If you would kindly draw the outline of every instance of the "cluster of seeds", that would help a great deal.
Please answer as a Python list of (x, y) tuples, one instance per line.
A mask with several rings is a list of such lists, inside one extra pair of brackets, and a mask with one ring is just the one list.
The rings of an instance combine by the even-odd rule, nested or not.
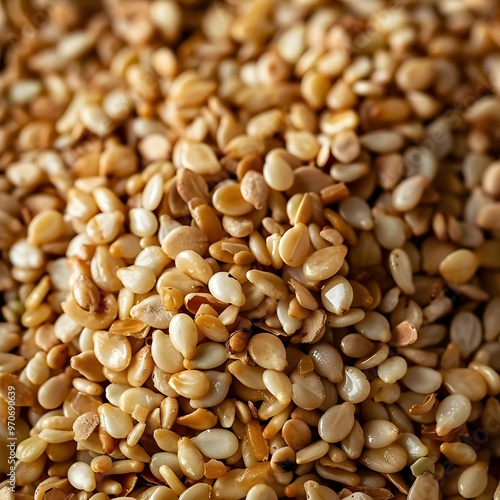
[[(142, 500), (278, 500), (499, 499), (500, 447), (500, 30), (498, 0), (348, 0), (231, 0), (208, 3), (199, 0), (7, 1), (0, 3), (0, 37), (5, 65), (0, 81), (0, 288), (2, 295), (0, 335), (0, 498), (7, 500), (104, 500), (127, 497)], [(7, 426), (12, 390), (15, 394), (16, 438), (15, 493), (10, 487)]]

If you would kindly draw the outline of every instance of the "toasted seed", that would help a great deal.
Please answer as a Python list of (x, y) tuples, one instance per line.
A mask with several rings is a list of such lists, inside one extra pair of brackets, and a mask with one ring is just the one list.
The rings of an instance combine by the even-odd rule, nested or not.
[(181, 166), (190, 170), (198, 174), (213, 174), (218, 172), (221, 167), (212, 149), (207, 144), (184, 141), (180, 149), (179, 158)]
[(440, 450), (446, 457), (449, 460), (453, 463), (460, 466), (467, 465), (471, 465), (475, 463), (477, 459), (477, 455), (473, 448), (464, 443), (456, 442), (451, 443), (445, 442), (440, 445)]
[(310, 251), (310, 246), (308, 230), (306, 225), (302, 223), (299, 223), (284, 233), (279, 242), (279, 253), (284, 263), (292, 267), (298, 267), (302, 265), (306, 259)]
[(305, 422), (297, 419), (290, 419), (283, 425), (282, 434), (283, 438), (288, 446), (295, 452), (305, 447), (311, 443), (311, 431)]
[(277, 500), (278, 497), (275, 491), (269, 486), (265, 484), (258, 484), (250, 488), (246, 496), (246, 500)]
[(286, 299), (288, 295), (288, 290), (283, 280), (274, 274), (268, 272), (256, 270), (249, 270), (246, 275), (247, 279), (266, 295), (273, 298), (280, 300)]
[(302, 374), (297, 369), (289, 376), (292, 383), (292, 401), (299, 407), (308, 410), (319, 408), (325, 400), (326, 394), (323, 384), (320, 378), (312, 371)]
[(461, 249), (453, 252), (444, 258), (439, 265), (439, 271), (442, 277), (452, 284), (463, 284), (470, 280), (475, 273), (479, 265), (479, 258), (471, 250)]
[(435, 75), (433, 61), (430, 59), (421, 57), (423, 58), (410, 58), (403, 62), (398, 69), (395, 76), (398, 86), (404, 90), (425, 90), (432, 82)]
[(287, 364), (285, 348), (278, 338), (268, 333), (259, 333), (253, 336), (252, 336), (248, 344), (248, 351), (253, 360), (262, 368), (283, 371)]
[(306, 278), (317, 281), (327, 279), (337, 273), (342, 266), (347, 252), (347, 247), (343, 245), (338, 245), (322, 249), (315, 252), (304, 262), (303, 271)]
[(250, 212), (253, 208), (253, 206), (245, 200), (242, 196), (239, 183), (230, 183), (217, 188), (214, 192), (212, 202), (215, 209), (225, 215), (232, 216), (241, 216)]
[(203, 462), (203, 456), (190, 439), (186, 437), (182, 437), (178, 443), (178, 450), (177, 454), (180, 467), (182, 472), (188, 477), (194, 480), (198, 480), (202, 478), (204, 473)]
[(451, 394), (461, 394), (471, 401), (478, 401), (485, 397), (487, 390), (486, 384), (483, 378), (473, 370), (466, 368), (453, 368), (446, 370), (442, 370), (443, 384)]
[(180, 226), (170, 231), (160, 243), (163, 250), (169, 258), (174, 259), (181, 252), (185, 250), (191, 250), (201, 255), (205, 255), (208, 248), (208, 238), (201, 230), (190, 226)]
[(336, 443), (347, 437), (354, 424), (355, 405), (349, 402), (342, 403), (344, 404), (334, 406), (327, 410), (322, 416), (318, 424), (318, 431), (321, 438), (328, 443)]
[(130, 363), (132, 354), (130, 344), (127, 338), (111, 336), (106, 332), (96, 332), (93, 337), (95, 354), (99, 362), (104, 366), (112, 370), (121, 371), (128, 367)]
[(98, 408), (101, 424), (106, 431), (108, 433), (113, 437), (118, 439), (122, 438), (126, 438), (133, 427), (133, 422), (131, 416), (120, 409), (106, 403)]
[(191, 399), (199, 399), (204, 397), (208, 392), (210, 388), (210, 383), (209, 379), (205, 373), (197, 370), (189, 370), (178, 373), (175, 373), (170, 379), (168, 383), (178, 394)]
[(232, 432), (222, 429), (210, 429), (202, 432), (192, 439), (192, 440), (195, 445), (206, 457), (223, 460), (228, 458), (236, 453), (238, 446), (238, 439)]

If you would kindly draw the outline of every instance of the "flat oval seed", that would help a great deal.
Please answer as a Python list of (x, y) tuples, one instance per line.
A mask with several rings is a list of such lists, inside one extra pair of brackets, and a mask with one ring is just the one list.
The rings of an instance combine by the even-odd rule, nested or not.
[(108, 433), (113, 437), (117, 439), (121, 439), (126, 438), (134, 426), (133, 421), (131, 416), (120, 409), (110, 404), (106, 403), (99, 407), (98, 411), (101, 419), (101, 424)]
[(330, 382), (335, 383), (341, 382), (343, 378), (343, 363), (342, 358), (338, 350), (330, 344), (325, 342), (320, 342), (313, 345), (309, 351), (309, 357), (312, 359), (315, 371), (319, 376), (327, 378)]
[(177, 455), (180, 467), (184, 474), (191, 479), (196, 480), (202, 479), (204, 475), (203, 456), (190, 439), (186, 437), (182, 437), (178, 442), (178, 450)]
[(296, 455), (296, 464), (302, 464), (309, 463), (319, 459), (325, 455), (326, 455), (330, 448), (330, 445), (324, 441), (320, 440), (313, 443), (298, 451)]
[(262, 171), (264, 179), (269, 187), (277, 191), (285, 191), (291, 188), (294, 182), (294, 172), (290, 165), (281, 157), (271, 152), (266, 158)]
[[(186, 490), (177, 498), (180, 500), (210, 500), (212, 488), (209, 484), (201, 483), (197, 483)], [(160, 500), (160, 496), (158, 499), (149, 497), (148, 500)], [(169, 497), (161, 500), (171, 500)], [(172, 495), (175, 495), (176, 494), (172, 491)], [(172, 500), (174, 497), (172, 496)]]
[(381, 314), (374, 311), (367, 311), (363, 320), (359, 321), (354, 326), (357, 332), (362, 334), (369, 339), (377, 341), (386, 342), (390, 341), (391, 337), (391, 329), (388, 320)]
[(344, 404), (334, 406), (328, 409), (321, 417), (318, 424), (318, 433), (323, 440), (329, 443), (334, 443), (339, 442), (343, 439), (348, 436), (354, 424), (355, 405), (349, 402), (342, 403)]
[(421, 500), (425, 498), (439, 498), (440, 493), (439, 488), (439, 483), (429, 473), (425, 473), (418, 476), (412, 485), (408, 493), (407, 500)]
[(371, 230), (374, 224), (373, 221), (370, 208), (366, 201), (358, 197), (350, 196), (339, 203), (339, 213), (345, 220), (355, 228), (362, 230)]
[(292, 267), (298, 267), (302, 265), (310, 252), (309, 232), (307, 227), (304, 223), (299, 223), (285, 232), (282, 236), (279, 243), (279, 253), (284, 263)]
[(208, 287), (211, 294), (217, 299), (223, 302), (229, 303), (240, 307), (244, 305), (246, 301), (245, 295), (243, 293), (240, 283), (228, 273), (222, 272), (217, 272), (208, 280)]
[(297, 369), (289, 376), (292, 383), (292, 401), (299, 407), (308, 410), (312, 410), (320, 407), (326, 399), (326, 392), (323, 384), (320, 378), (312, 371), (302, 374)]
[(450, 393), (455, 394), (461, 394), (471, 401), (479, 401), (485, 397), (487, 393), (487, 385), (483, 378), (480, 374), (469, 368), (454, 368), (441, 371), (443, 378), (443, 384)]
[(154, 271), (147, 267), (137, 265), (133, 265), (126, 268), (119, 268), (116, 273), (117, 276), (123, 284), (123, 286), (133, 293), (138, 294), (143, 294), (151, 290), (154, 286), (156, 282), (156, 276)]
[(475, 275), (480, 263), (479, 257), (472, 251), (465, 249), (460, 249), (451, 253), (444, 258), (439, 265), (439, 272), (443, 278), (452, 284), (456, 285), (463, 284), (470, 280)]
[(478, 461), (461, 473), (458, 479), (458, 488), (460, 495), (466, 498), (472, 498), (477, 497), (483, 493), (488, 483), (488, 470), (489, 468), (487, 463), (482, 461)]
[(135, 409), (136, 405), (152, 410), (159, 407), (161, 403), (164, 399), (164, 395), (155, 392), (144, 387), (138, 388), (131, 388), (124, 391), (119, 398), (119, 406), (121, 410), (127, 413), (132, 414)]
[(174, 347), (182, 354), (185, 359), (192, 359), (195, 354), (198, 341), (198, 333), (196, 325), (191, 317), (186, 314), (182, 313), (180, 314), (176, 314), (172, 319), (169, 325), (169, 329), (170, 339)]
[(237, 452), (239, 444), (236, 436), (233, 432), (223, 429), (207, 429), (191, 439), (195, 445), (206, 457), (220, 460), (224, 460), (235, 454)]
[(169, 385), (179, 394), (184, 397), (191, 399), (199, 399), (204, 397), (208, 392), (210, 388), (210, 381), (205, 373), (197, 370), (188, 370), (174, 374), (169, 380)]
[(370, 469), (380, 473), (395, 473), (400, 471), (406, 466), (407, 458), (405, 450), (400, 446), (396, 444), (391, 444), (389, 446), (377, 449), (368, 449), (360, 456), (360, 463), (364, 465)]
[(406, 360), (401, 356), (394, 356), (387, 359), (380, 364), (377, 368), (378, 375), (381, 380), (386, 383), (391, 384), (402, 378), (406, 373), (408, 368)]
[(281, 404), (287, 405), (290, 403), (292, 395), (292, 383), (285, 373), (274, 370), (265, 370), (262, 376), (262, 379), (266, 389), (274, 396), (276, 397)]
[(342, 266), (347, 253), (347, 247), (344, 245), (337, 245), (318, 250), (308, 257), (303, 266), (303, 273), (306, 278), (316, 281), (321, 281), (329, 278), (338, 272)]
[(96, 487), (96, 481), (95, 474), (91, 468), (87, 463), (83, 462), (76, 462), (71, 465), (67, 473), (69, 482), (72, 486), (78, 490), (82, 490), (88, 492), (93, 491)]
[(213, 275), (213, 271), (209, 264), (197, 253), (191, 250), (186, 250), (178, 253), (175, 259), (176, 268), (193, 279), (201, 282), (207, 284), (209, 280)]
[(387, 420), (375, 419), (365, 423), (363, 429), (365, 440), (365, 445), (367, 448), (376, 449), (386, 447), (399, 439), (401, 432), (395, 424)]
[(481, 321), (476, 315), (468, 311), (459, 311), (450, 323), (450, 340), (459, 346), (460, 350), (460, 354), (463, 359), (468, 358), (480, 346), (483, 335)]
[(459, 466), (470, 465), (474, 464), (477, 460), (477, 455), (473, 448), (465, 443), (458, 442), (448, 443), (450, 442), (445, 442), (440, 445), (440, 450), (446, 457), (449, 460), (453, 463)]
[(206, 234), (196, 227), (188, 226), (182, 226), (171, 229), (163, 239), (160, 239), (161, 246), (163, 250), (169, 258), (174, 259), (181, 252), (185, 250), (191, 250), (202, 256), (205, 255), (208, 249), (208, 238)]
[(413, 282), (413, 276), (412, 265), (407, 253), (403, 250), (398, 248), (391, 251), (389, 258), (389, 269), (394, 280), (399, 288), (406, 294), (411, 295), (416, 291)]
[(401, 380), (410, 390), (423, 394), (429, 394), (436, 391), (440, 388), (443, 379), (441, 374), (437, 371), (427, 367), (421, 366), (412, 366), (407, 371), (405, 375)]
[(392, 194), (392, 205), (397, 211), (404, 212), (410, 211), (418, 205), (429, 182), (427, 178), (421, 175), (417, 175), (405, 179), (397, 185)]
[(196, 348), (194, 356), (190, 359), (183, 362), (186, 369), (195, 369), (208, 370), (213, 369), (223, 364), (227, 358), (225, 346), (216, 342), (205, 342)]
[(142, 237), (150, 236), (154, 235), (157, 231), (158, 227), (158, 221), (154, 213), (144, 208), (132, 208), (129, 212), (129, 219), (130, 229), (131, 233), (137, 236)]
[(64, 401), (71, 386), (71, 378), (65, 373), (61, 373), (50, 378), (44, 383), (40, 387), (37, 395), (38, 401), (43, 408), (50, 410), (59, 407)]
[(370, 392), (370, 384), (364, 373), (360, 370), (351, 366), (345, 366), (343, 380), (335, 385), (340, 396), (346, 401), (356, 404), (363, 402), (368, 396)]
[(472, 408), (470, 400), (461, 394), (453, 394), (443, 399), (437, 408), (436, 417), (436, 432), (438, 436), (444, 436), (454, 429), (464, 424), (468, 419), (471, 413)]
[(176, 373), (181, 371), (184, 369), (183, 364), (183, 355), (174, 347), (169, 335), (165, 334), (160, 330), (155, 330), (152, 335), (151, 352), (153, 360), (158, 367), (165, 372), (170, 373)]
[(64, 230), (64, 220), (62, 214), (58, 211), (49, 209), (36, 214), (30, 222), (27, 231), (27, 242), (31, 245), (36, 246), (40, 246), (57, 240)]
[(146, 184), (142, 193), (141, 199), (143, 208), (147, 210), (154, 211), (159, 205), (163, 196), (163, 189), (164, 187), (162, 174), (158, 172), (151, 177)]
[(225, 184), (217, 188), (213, 193), (212, 202), (215, 209), (225, 215), (232, 216), (239, 216), (244, 215), (253, 210), (253, 206), (243, 199), (240, 189), (240, 185), (236, 183), (229, 184)]
[(246, 500), (278, 500), (278, 497), (275, 491), (269, 486), (265, 484), (258, 484), (250, 488), (246, 496)]
[(16, 458), (26, 463), (30, 463), (38, 459), (44, 452), (48, 444), (45, 440), (41, 439), (37, 436), (32, 436), (28, 438), (21, 441), (17, 447), (16, 452)]
[(252, 336), (248, 344), (248, 353), (257, 364), (263, 368), (272, 370), (283, 371), (287, 365), (286, 352), (284, 345), (276, 336), (268, 333), (259, 333)]
[(130, 344), (126, 337), (118, 336), (113, 336), (106, 332), (96, 332), (93, 337), (94, 347), (94, 352), (99, 362), (104, 366), (114, 371), (121, 371), (127, 368), (130, 363), (132, 356), (132, 352)]
[(266, 295), (277, 300), (285, 300), (288, 296), (288, 288), (282, 279), (275, 274), (269, 272), (252, 269), (246, 273), (247, 279), (261, 291)]

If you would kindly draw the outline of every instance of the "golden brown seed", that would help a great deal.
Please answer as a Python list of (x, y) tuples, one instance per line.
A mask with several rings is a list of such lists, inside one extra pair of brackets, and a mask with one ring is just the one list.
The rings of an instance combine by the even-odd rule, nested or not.
[(440, 445), (440, 450), (446, 457), (449, 460), (453, 463), (460, 466), (467, 465), (471, 465), (477, 461), (477, 455), (473, 448), (464, 443), (456, 442), (451, 443), (445, 442)]
[(452, 284), (462, 284), (467, 282), (475, 273), (479, 265), (479, 258), (471, 250), (461, 249), (450, 254), (443, 259), (439, 265), (439, 271), (442, 277)]
[(329, 278), (339, 271), (344, 261), (347, 251), (347, 247), (343, 245), (338, 245), (325, 248), (314, 252), (305, 262), (303, 266), (304, 275), (309, 279), (317, 281), (324, 280)]
[(270, 369), (278, 371), (283, 371), (287, 364), (285, 348), (280, 340), (274, 335), (267, 333), (259, 333), (253, 336), (252, 336), (248, 344), (248, 351), (253, 360), (260, 366), (266, 369)]
[(178, 393), (184, 397), (192, 399), (199, 399), (204, 397), (210, 389), (210, 383), (209, 379), (205, 373), (197, 370), (187, 370), (173, 375), (168, 382), (171, 387)]

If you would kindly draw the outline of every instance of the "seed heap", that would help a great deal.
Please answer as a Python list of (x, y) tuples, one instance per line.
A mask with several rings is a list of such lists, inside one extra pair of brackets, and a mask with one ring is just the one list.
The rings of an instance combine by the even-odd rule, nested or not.
[(7, 428), (0, 426), (2, 499), (100, 500), (129, 497), (144, 500), (274, 500), (282, 497), (313, 500), (500, 499), (500, 342), (500, 56), (499, 3), (495, 0), (382, 1), (260, 0), (215, 2), (159, 0), (22, 2), (8, 0), (0, 5), (0, 35), (6, 67), (0, 80), (0, 286), (4, 321), (0, 326), (0, 418), (7, 422), (10, 386), (15, 389), (17, 494), (8, 491)]

